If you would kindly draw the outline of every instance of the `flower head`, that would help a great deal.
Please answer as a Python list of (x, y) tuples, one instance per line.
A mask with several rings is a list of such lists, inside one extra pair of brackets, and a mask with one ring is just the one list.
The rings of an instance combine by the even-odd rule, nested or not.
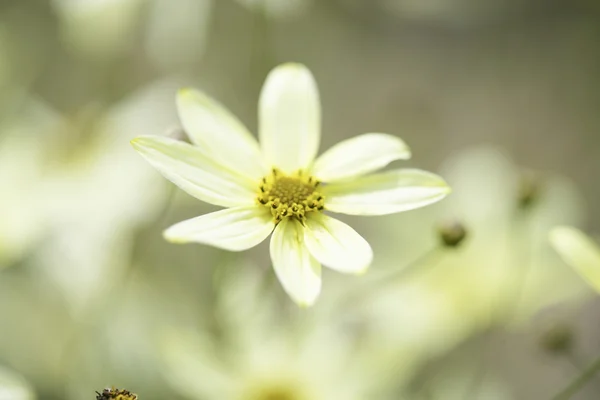
[(321, 291), (321, 265), (346, 273), (363, 273), (372, 261), (372, 251), (365, 239), (349, 226), (323, 212), (328, 211), (356, 215), (384, 215), (418, 208), (438, 201), (448, 194), (449, 188), (443, 179), (434, 174), (416, 169), (402, 169), (370, 174), (395, 160), (410, 158), (410, 150), (400, 138), (381, 133), (367, 133), (341, 142), (317, 158), (320, 137), (321, 113), (318, 90), (314, 79), (308, 68), (298, 64), (284, 64), (274, 69), (268, 76), (259, 100), (259, 144), (239, 120), (222, 106), (202, 93), (186, 88), (179, 92), (177, 102), (182, 124), (193, 144), (189, 144), (164, 137), (143, 136), (132, 141), (133, 146), (167, 178), (194, 197), (225, 209), (175, 224), (164, 232), (169, 241), (180, 243), (198, 242), (233, 251), (245, 250), (259, 244), (272, 233), (270, 251), (275, 271), (286, 292), (300, 305), (312, 305)]

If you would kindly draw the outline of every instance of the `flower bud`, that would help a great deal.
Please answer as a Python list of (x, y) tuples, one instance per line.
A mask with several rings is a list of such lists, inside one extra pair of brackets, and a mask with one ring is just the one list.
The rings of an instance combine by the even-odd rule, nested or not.
[(565, 324), (556, 324), (541, 335), (540, 342), (542, 349), (549, 353), (556, 354), (567, 353), (572, 349), (575, 338), (574, 333), (571, 327)]
[(466, 229), (463, 224), (456, 220), (449, 220), (451, 221), (442, 222), (438, 227), (438, 234), (444, 246), (453, 248), (459, 246), (465, 238), (467, 234)]
[(519, 181), (518, 196), (517, 200), (518, 202), (518, 207), (523, 210), (528, 209), (534, 205), (538, 201), (542, 191), (542, 182), (539, 176), (531, 171), (527, 171), (522, 174)]

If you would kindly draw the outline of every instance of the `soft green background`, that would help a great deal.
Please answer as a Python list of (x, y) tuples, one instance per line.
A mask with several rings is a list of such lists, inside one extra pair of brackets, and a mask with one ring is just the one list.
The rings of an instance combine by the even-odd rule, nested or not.
[[(546, 399), (567, 383), (598, 351), (598, 299), (547, 246), (546, 233), (554, 224), (571, 223), (593, 234), (600, 232), (600, 113), (600, 8), (595, 1), (479, 0), (268, 0), (264, 9), (248, 0), (1, 0), (0, 5), (0, 268), (0, 342), (0, 365), (7, 367), (6, 382), (27, 380), (40, 400), (93, 399), (94, 391), (108, 385), (126, 386), (145, 400), (178, 398), (168, 383), (161, 342), (165, 332), (191, 330), (226, 339), (233, 328), (221, 321), (237, 304), (227, 276), (243, 276), (235, 268), (246, 268), (266, 281), (263, 296), (291, 321), (290, 336), (301, 326), (332, 328), (334, 340), (357, 340), (365, 370), (387, 372), (364, 380), (383, 393), (372, 398), (499, 399)], [(162, 241), (161, 231), (170, 224), (215, 209), (194, 200), (162, 179), (127, 143), (139, 134), (163, 134), (178, 129), (174, 97), (179, 86), (202, 88), (227, 106), (255, 131), (257, 96), (270, 68), (285, 61), (302, 62), (312, 70), (320, 87), (323, 110), (322, 150), (343, 139), (369, 131), (389, 132), (403, 138), (414, 151), (409, 165), (438, 172), (453, 186), (454, 194), (439, 205), (393, 217), (345, 218), (372, 243), (376, 256), (374, 266), (364, 279), (325, 272), (322, 300), (313, 309), (300, 312), (270, 280), (267, 245), (236, 255), (198, 245), (177, 246)], [(459, 217), (469, 227), (469, 241), (457, 252), (441, 251), (440, 260), (423, 263), (424, 273), (367, 290), (360, 286), (385, 269), (400, 269), (436, 244), (435, 229), (440, 219)], [(554, 357), (539, 349), (539, 335), (556, 322), (575, 328), (575, 354)], [(541, 181), (540, 199), (530, 210), (516, 210), (521, 175), (533, 171)], [(354, 291), (365, 294), (339, 308), (338, 301)], [(577, 399), (595, 399), (595, 381)], [(226, 340), (214, 346), (218, 353), (232, 352)]]

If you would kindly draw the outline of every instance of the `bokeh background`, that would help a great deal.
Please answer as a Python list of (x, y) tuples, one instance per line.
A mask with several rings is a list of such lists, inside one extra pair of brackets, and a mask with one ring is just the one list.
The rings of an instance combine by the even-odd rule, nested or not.
[[(341, 399), (548, 399), (569, 382), (600, 352), (600, 301), (547, 245), (547, 231), (557, 224), (572, 224), (592, 233), (600, 231), (600, 49), (600, 8), (594, 0), (1, 0), (0, 5), (0, 399), (86, 400), (106, 386), (126, 387), (144, 400), (178, 399), (286, 400)], [(258, 94), (268, 71), (283, 61), (303, 62), (313, 71), (320, 88), (324, 115), (322, 149), (359, 133), (378, 131), (399, 135), (412, 147), (414, 157), (403, 165), (433, 170), (448, 180), (454, 193), (439, 204), (409, 213), (368, 219), (346, 218), (373, 245), (376, 260), (366, 276), (353, 277), (325, 271), (323, 294), (315, 308), (298, 310), (273, 279), (266, 245), (237, 255), (200, 245), (177, 246), (164, 241), (160, 232), (171, 224), (212, 210), (164, 181), (128, 144), (140, 134), (181, 136), (174, 100), (178, 87), (198, 87), (224, 103), (254, 131)], [(457, 248), (442, 247), (438, 230), (457, 220), (467, 228), (467, 239)], [(597, 399), (600, 378), (581, 391), (577, 399)]]

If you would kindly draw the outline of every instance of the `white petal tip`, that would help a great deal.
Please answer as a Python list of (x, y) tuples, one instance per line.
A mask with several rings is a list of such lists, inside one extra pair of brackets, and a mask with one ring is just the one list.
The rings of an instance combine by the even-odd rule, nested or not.
[(305, 309), (310, 308), (316, 303), (316, 299), (313, 300), (308, 302), (306, 301), (295, 301), (299, 308)]
[(309, 69), (304, 65), (304, 64), (296, 62), (288, 62), (281, 64), (274, 69), (275, 70), (280, 70), (285, 69), (292, 70), (305, 71)]
[(139, 150), (144, 147), (156, 143), (157, 138), (159, 140), (162, 138), (158, 136), (144, 135), (143, 136), (139, 136), (131, 140), (130, 139), (130, 143), (134, 149)]
[(355, 273), (354, 271), (354, 275), (359, 276), (364, 276), (366, 274), (369, 269), (370, 265), (368, 265), (362, 269), (358, 270)]
[(172, 228), (173, 227), (168, 227), (170, 228), (165, 229), (162, 234), (164, 240), (165, 240), (170, 243), (175, 244), (186, 244), (190, 242), (189, 240), (185, 238), (180, 235), (177, 235)]
[(168, 230), (163, 232), (163, 237), (167, 242), (175, 244), (183, 244), (187, 243), (187, 241), (179, 237), (172, 235)]
[(183, 87), (185, 88), (180, 88), (177, 93), (177, 95), (181, 97), (184, 96), (192, 96), (196, 94), (197, 92), (196, 90), (190, 87)]
[(287, 62), (289, 63), (284, 63), (277, 66), (268, 74), (272, 77), (276, 77), (279, 79), (294, 79), (292, 80), (298, 79), (302, 82), (314, 82), (314, 78), (312, 73), (310, 69), (305, 65), (300, 63), (292, 62)]
[(439, 186), (440, 194), (446, 196), (452, 193), (453, 190), (452, 189), (442, 178), (439, 178), (440, 180)]
[(552, 228), (549, 233), (548, 235), (550, 240), (553, 241), (560, 240), (558, 239), (566, 233), (567, 234), (578, 231), (576, 229), (571, 227), (565, 226), (557, 226), (553, 228)]
[(393, 141), (394, 147), (396, 151), (396, 155), (395, 160), (408, 160), (412, 158), (412, 152), (411, 148), (407, 145), (405, 141), (398, 137), (394, 135), (383, 133), (375, 133), (378, 135), (385, 135), (385, 137), (391, 138)]
[(189, 87), (185, 87), (179, 89), (177, 93), (176, 100), (180, 112), (184, 106), (191, 104), (201, 104), (205, 106), (209, 105), (212, 101), (210, 97), (203, 92), (197, 89)]
[(131, 140), (130, 139), (130, 144), (136, 149), (138, 149), (140, 147), (141, 143), (140, 143), (142, 138), (141, 137), (137, 137)]

